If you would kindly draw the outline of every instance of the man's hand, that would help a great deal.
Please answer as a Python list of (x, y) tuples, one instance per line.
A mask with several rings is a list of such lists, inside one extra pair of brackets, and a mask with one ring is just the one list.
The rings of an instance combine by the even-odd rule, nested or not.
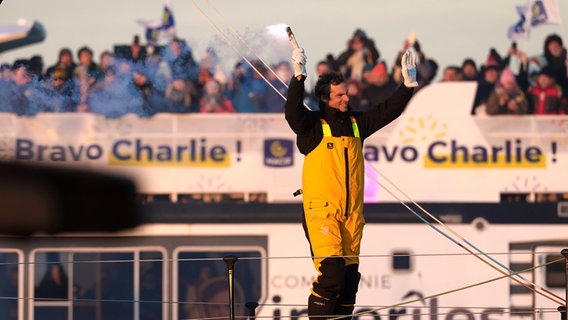
[(417, 59), (415, 51), (408, 49), (402, 56), (401, 63), (402, 71), (402, 75), (404, 79), (404, 85), (409, 88), (418, 86), (416, 79), (416, 59)]
[(297, 77), (301, 75), (306, 76), (307, 76), (305, 64), (306, 64), (307, 58), (304, 52), (304, 49), (298, 47), (293, 50), (292, 56), (292, 60), (294, 72), (294, 76)]

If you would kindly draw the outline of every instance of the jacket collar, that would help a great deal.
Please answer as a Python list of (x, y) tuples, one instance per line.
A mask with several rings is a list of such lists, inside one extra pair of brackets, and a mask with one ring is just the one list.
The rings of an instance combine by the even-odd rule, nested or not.
[(348, 110), (346, 112), (342, 112), (335, 108), (330, 107), (324, 103), (320, 102), (320, 111), (321, 109), (323, 114), (323, 118), (324, 118), (331, 121), (342, 121), (349, 118), (351, 115), (351, 108), (352, 107), (348, 106)]

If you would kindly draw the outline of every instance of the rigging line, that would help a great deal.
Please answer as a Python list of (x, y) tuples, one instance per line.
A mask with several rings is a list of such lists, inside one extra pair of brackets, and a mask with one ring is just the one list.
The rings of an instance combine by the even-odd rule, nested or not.
[[(131, 259), (109, 260), (60, 260), (56, 263), (64, 264), (72, 264), (77, 265), (95, 263), (131, 263), (136, 262), (140, 263), (161, 262), (192, 262), (215, 261), (224, 261), (223, 257), (208, 258), (205, 257), (201, 258), (183, 258), (155, 259)], [(308, 259), (332, 257), (330, 256), (277, 256), (275, 257), (238, 257), (239, 260), (247, 260), (251, 261), (260, 260), (275, 260), (298, 259)], [(437, 257), (460, 256), (470, 256), (472, 253), (438, 253), (410, 254), (398, 254), (398, 256), (419, 257)], [(15, 261), (13, 262), (0, 262), (0, 266), (29, 265), (48, 265), (56, 262), (45, 261), (36, 261), (32, 262), (28, 261)], [(393, 256), (392, 254), (370, 254), (366, 255), (353, 255), (331, 256), (338, 258), (352, 258), (356, 257), (363, 258), (389, 258)], [(486, 254), (499, 255), (533, 255), (532, 251), (528, 251), (524, 252), (491, 252)], [(539, 251), (535, 251), (534, 254), (547, 254), (551, 255), (558, 254), (555, 252)], [(67, 253), (74, 252), (71, 250), (69, 251), (62, 251), (59, 253)], [(474, 255), (483, 255), (480, 253), (473, 253)]]
[[(565, 305), (565, 300), (553, 293), (527, 280), (520, 276), (518, 272), (514, 272), (499, 263), (498, 264), (509, 271), (508, 273), (498, 268), (481, 257), (492, 258), (482, 251), (478, 252), (482, 255), (476, 254), (471, 250), (434, 225), (416, 212), (388, 188), (377, 180), (374, 176), (368, 175), (372, 180), (384, 189), (396, 199), (411, 212), (417, 217), (433, 229), (441, 234), (452, 242), (465, 250), (495, 270), (504, 275), (511, 274), (517, 276), (509, 278), (530, 290), (548, 299), (561, 305)], [(439, 223), (442, 226), (456, 234), (442, 222), (436, 218), (413, 201), (412, 202), (424, 211), (429, 216)], [(398, 191), (404, 194), (399, 188), (387, 179)], [(519, 277), (525, 281), (525, 282), (520, 281), (517, 277)], [(375, 169), (375, 171), (382, 176), (382, 174)], [(458, 238), (462, 238), (460, 236), (456, 235)], [(480, 250), (476, 248), (476, 250)]]
[[(493, 258), (489, 256), (465, 239), (446, 226), (445, 224), (434, 217), (415, 202), (409, 198), (409, 200), (447, 230), (448, 230), (468, 245), (476, 250), (481, 254), (491, 261), (510, 272), (513, 270), (511, 270)], [(451, 241), (477, 257), (482, 261), (501, 273), (505, 274), (504, 271), (500, 270), (490, 263), (476, 255), (470, 250), (437, 228), (435, 227), (420, 216), (398, 198), (397, 199), (423, 221), (432, 227)], [(193, 4), (207, 20), (223, 37), (228, 44), (236, 51), (240, 54), (228, 39), (224, 33), (210, 20), (196, 3), (195, 0), (191, 0)], [(241, 53), (241, 56), (263, 79), (266, 82), (285, 100), (286, 99)], [(520, 275), (517, 276), (525, 281), (525, 284), (516, 280), (515, 281), (530, 289), (529, 285), (539, 286), (527, 280)], [(408, 198), (408, 196), (387, 178), (374, 168), (373, 169), (386, 179), (400, 192)], [(563, 300), (562, 298), (547, 290), (539, 287), (542, 291), (547, 292), (551, 295), (559, 299)], [(218, 11), (207, 1), (207, 2), (220, 17), (224, 21), (226, 21)], [(260, 61), (270, 68), (261, 58)], [(238, 36), (238, 38), (242, 41), (242, 37)], [(536, 293), (538, 293), (542, 295), (541, 291)], [(386, 189), (382, 184), (381, 186)], [(549, 299), (554, 300), (549, 297)]]
[[(78, 265), (96, 263), (130, 263), (171, 262), (175, 263), (184, 262), (222, 261), (223, 257), (208, 258), (204, 257), (202, 258), (183, 258), (155, 259), (131, 259), (109, 260), (60, 260), (56, 262), (63, 265), (70, 264)], [(281, 256), (275, 257), (238, 257), (239, 260), (247, 260), (251, 261), (260, 260), (276, 260), (299, 259), (325, 258), (330, 256)], [(397, 256), (420, 257), (438, 257), (459, 256), (482, 255), (481, 253), (436, 253), (414, 254), (400, 254)], [(15, 261), (13, 262), (0, 262), (0, 266), (33, 265), (47, 265), (56, 263), (47, 261)], [(332, 257), (341, 258), (352, 258), (356, 257), (363, 258), (389, 258), (393, 256), (392, 254), (370, 254), (366, 255), (345, 255), (339, 256), (335, 255)], [(525, 252), (491, 252), (486, 254), (499, 255), (533, 255), (530, 250)], [(551, 255), (558, 254), (555, 252), (539, 251), (535, 251), (534, 254), (547, 254)], [(64, 253), (74, 252), (71, 250), (59, 252)]]
[[(389, 258), (393, 256), (393, 254), (363, 254), (359, 255), (344, 255), (322, 256), (283, 256), (261, 257), (237, 257), (241, 260), (272, 260), (295, 259), (307, 259), (332, 257), (343, 258), (351, 258), (355, 257), (364, 258)], [(477, 253), (428, 253), (418, 254), (414, 253), (402, 254), (397, 254), (397, 256), (420, 257), (434, 257), (457, 256), (483, 255), (481, 253)], [(500, 255), (532, 255), (533, 251), (526, 251), (522, 252), (490, 252), (485, 254)], [(535, 251), (534, 254), (540, 254), (559, 255), (557, 252)], [(175, 261), (200, 260), (198, 258), (192, 259), (168, 259)], [(216, 260), (221, 260), (224, 258), (216, 258)], [(139, 260), (142, 261), (150, 261), (148, 260)]]
[[(262, 303), (257, 307), (270, 308), (293, 307), (297, 308), (306, 307), (306, 303)], [(472, 310), (484, 310), (490, 308), (496, 308), (495, 306), (463, 305), (459, 306), (465, 308)], [(534, 307), (533, 310), (538, 310), (541, 312), (558, 312), (557, 308), (553, 307)], [(383, 306), (363, 304), (357, 304), (356, 307), (365, 309), (372, 308), (378, 308)], [(454, 309), (456, 308), (455, 304), (454, 306), (436, 305), (436, 309), (440, 310), (449, 309)], [(429, 309), (432, 307), (428, 305), (412, 305), (411, 307), (415, 309)], [(198, 305), (201, 303), (195, 302), (176, 302), (176, 304), (185, 305)], [(227, 303), (220, 303), (203, 303), (201, 304), (214, 305), (226, 305)], [(518, 311), (514, 311), (508, 312), (503, 311), (503, 314), (512, 314)], [(247, 303), (237, 303), (236, 301), (235, 305), (243, 306)], [(510, 309), (510, 306), (506, 306), (504, 307), (498, 307), (504, 309)], [(146, 303), (152, 302), (156, 303), (156, 301), (146, 301)], [(440, 312), (439, 314), (447, 314), (444, 312)], [(423, 315), (426, 313), (419, 313)], [(86, 301), (92, 301), (91, 299)], [(472, 312), (475, 314), (477, 312)], [(272, 315), (269, 317), (273, 317)]]
[[(385, 306), (369, 310), (363, 312), (355, 313), (351, 316), (357, 316), (392, 308), (416, 302), (422, 302), (426, 300), (448, 294), (483, 285), (499, 280), (506, 278), (512, 279), (513, 276), (517, 274), (534, 270), (538, 268), (546, 266), (550, 264), (565, 260), (562, 258), (556, 260), (539, 265), (535, 266), (519, 271), (509, 274), (505, 274), (502, 276), (469, 285), (435, 294), (411, 300), (403, 301), (403, 302), (388, 306)], [(343, 317), (338, 317), (336, 318), (330, 318), (330, 320), (337, 320)], [(558, 301), (554, 301), (562, 305), (565, 303), (559, 303)]]
[[(412, 319), (416, 317), (419, 318), (422, 316), (430, 317), (430, 318), (438, 316), (446, 316), (446, 318), (454, 318), (455, 314), (443, 312), (438, 313), (429, 313), (397, 314), (395, 315), (396, 319), (401, 319), (406, 316)], [(480, 315), (484, 318), (487, 318), (487, 315), (491, 314), (496, 315), (504, 315), (517, 316), (526, 314), (524, 311), (514, 311), (488, 312), (490, 313), (481, 311), (479, 312), (468, 312), (467, 314), (472, 316), (476, 315)], [(554, 313), (558, 314), (558, 310), (531, 309), (533, 313), (544, 314), (549, 314)], [(381, 319), (384, 317), (388, 319), (393, 318), (393, 315), (389, 313), (376, 313), (374, 314), (370, 315), (376, 319), (380, 318)], [(329, 319), (345, 319), (345, 315), (340, 316), (336, 314), (337, 318), (326, 318), (329, 316), (312, 316), (309, 318), (317, 318), (322, 320)], [(260, 316), (256, 315), (254, 319), (274, 319), (274, 315), (270, 315)], [(202, 318), (189, 318), (184, 320), (205, 320)], [(248, 318), (245, 316), (239, 316), (243, 319)]]
[[(206, 20), (211, 24), (214, 29), (220, 33), (227, 44), (240, 56), (253, 68), (272, 89), (285, 101), (288, 99), (268, 81), (238, 50), (234, 46), (226, 36), (212, 21), (202, 10), (195, 2), (195, 0), (191, 0), (193, 4)], [(239, 32), (233, 31), (241, 41), (268, 70), (288, 89), (288, 86), (273, 70), (270, 65), (257, 55), (253, 48), (250, 47), (246, 42), (238, 33)], [(226, 21), (220, 13), (210, 4), (209, 4), (212, 9), (219, 15), (222, 21)], [(230, 30), (235, 30), (228, 22), (224, 23), (229, 27)], [(313, 111), (305, 102), (304, 107), (311, 111)], [(207, 0), (208, 4), (210, 2)]]
[[(179, 320), (226, 320), (227, 318), (227, 316), (223, 315), (223, 316), (207, 317), (189, 318), (185, 318)], [(250, 317), (246, 316), (237, 316), (234, 318), (239, 319), (246, 319)]]
[[(361, 315), (372, 312), (400, 306), (416, 302), (421, 302), (433, 298), (480, 286), (506, 278), (510, 278), (516, 274), (532, 271), (564, 260), (564, 258), (560, 258), (555, 260), (544, 263), (540, 265), (534, 266), (509, 274), (504, 275), (461, 287), (456, 288), (420, 298), (405, 301), (392, 305), (379, 307), (353, 315)], [(224, 305), (224, 303), (197, 301), (175, 301), (153, 300), (118, 299), (96, 299), (74, 298), (70, 299), (66, 298), (53, 298), (31, 297), (27, 298), (13, 297), (0, 297), (0, 300), (35, 300), (51, 302), (64, 302), (68, 301), (79, 302), (89, 302), (96, 301), (100, 302), (131, 303), (144, 303), (148, 304), (153, 303), (178, 304), (183, 305), (187, 304), (214, 305)], [(285, 304), (261, 304), (264, 306), (282, 306)], [(284, 306), (305, 306), (305, 304), (299, 305), (287, 304)], [(238, 305), (244, 305), (244, 303), (238, 303)]]
[(223, 31), (218, 28), (215, 24), (196, 3), (195, 0), (190, 0), (194, 6), (200, 13), (208, 22), (222, 37), (229, 46), (234, 51), (265, 81), (268, 85), (286, 101), (286, 97), (270, 83), (260, 71), (240, 52), (228, 38)]
[[(516, 316), (525, 314), (525, 311), (503, 311), (496, 313), (483, 311), (475, 312), (467, 312), (471, 315), (476, 315), (487, 316), (488, 314), (503, 315), (509, 315)], [(455, 315), (455, 314), (444, 312), (440, 312), (438, 313), (424, 313), (402, 314), (396, 314), (397, 319), (405, 316), (414, 318), (414, 316), (428, 316), (432, 317), (437, 316), (442, 316)], [(539, 314), (546, 314), (557, 313), (560, 312), (556, 309), (550, 308), (547, 309), (541, 308), (530, 309)], [(194, 318), (184, 318), (179, 320), (220, 320), (221, 317), (196, 317)], [(257, 319), (273, 319), (276, 317), (273, 315), (255, 315), (254, 318)], [(371, 316), (383, 318), (384, 317), (388, 318), (393, 316), (389, 313), (376, 313)], [(312, 316), (313, 318), (328, 319), (338, 319), (345, 318), (345, 315), (340, 316), (336, 314), (337, 318), (326, 318), (330, 315), (322, 316)], [(250, 316), (236, 316), (235, 319), (250, 319)], [(226, 315), (222, 317), (226, 319)], [(303, 315), (298, 315), (300, 317)]]
[(210, 0), (205, 0), (209, 6), (223, 22), (231, 31), (254, 55), (259, 61), (263, 63), (272, 74), (287, 88), (288, 88), (288, 84), (283, 81), (274, 70), (270, 67), (268, 63), (264, 61), (261, 57), (256, 54), (255, 50), (248, 45), (248, 44), (238, 32), (238, 31), (233, 28), (232, 26), (225, 18), (212, 4)]
[[(294, 307), (298, 308), (302, 307), (306, 307), (306, 303), (265, 303), (263, 304), (259, 304), (259, 307), (268, 308)], [(490, 308), (498, 308), (493, 306), (481, 306), (477, 305), (473, 306), (467, 305), (460, 305), (460, 307), (469, 309), (470, 310), (484, 310)], [(557, 307), (534, 307), (533, 310), (540, 310), (540, 312), (558, 312)], [(357, 303), (356, 307), (365, 309), (383, 307), (378, 305), (358, 304)], [(429, 309), (432, 307), (429, 305), (412, 305), (411, 307), (415, 309)], [(436, 309), (440, 310), (449, 309), (455, 309), (457, 306), (444, 306), (436, 305)], [(503, 311), (503, 314), (510, 314), (518, 311), (513, 311), (509, 312)], [(498, 307), (504, 309), (510, 309), (510, 306), (506, 306), (504, 307)], [(440, 312), (439, 314), (446, 314), (446, 312)], [(180, 302), (181, 305), (185, 303)], [(426, 313), (419, 313), (424, 315)], [(240, 304), (243, 305), (243, 303)]]
[[(485, 310), (491, 308), (511, 309), (510, 306), (501, 307), (489, 306), (481, 307), (483, 306), (476, 306), (462, 305), (460, 304), (459, 308), (466, 308), (469, 310), (481, 310), (477, 312), (471, 312), (474, 314), (481, 313)], [(427, 313), (430, 314), (447, 314), (447, 309), (456, 309), (456, 306), (442, 306), (436, 305), (436, 309), (443, 311), (436, 313)], [(557, 307), (535, 307), (531, 310), (537, 310), (541, 312), (558, 312)], [(412, 308), (417, 310), (426, 309), (430, 309), (433, 307), (425, 304), (423, 305), (411, 305)], [(375, 308), (380, 307), (375, 305), (362, 305), (358, 304), (357, 307), (360, 308)], [(512, 314), (520, 311), (503, 311), (503, 314)], [(272, 305), (263, 304), (263, 306), (267, 307)], [(424, 316), (426, 313), (419, 312)]]
[[(450, 315), (450, 313), (443, 313), (428, 313), (406, 314), (397, 314), (396, 317), (401, 318), (405, 316), (409, 317), (420, 316), (428, 316), (432, 317), (437, 315), (440, 316), (444, 316)], [(222, 317), (206, 317), (184, 318), (179, 320), (219, 320), (228, 318), (224, 316)], [(489, 313), (491, 314), (507, 315), (511, 315), (516, 316), (524, 314), (524, 311), (504, 311), (497, 313)], [(548, 309), (531, 309), (535, 312), (542, 314), (558, 313), (558, 310), (554, 309), (546, 310)], [(274, 319), (275, 315), (255, 315), (254, 318), (257, 319)], [(371, 316), (378, 317), (385, 317), (387, 318), (392, 317), (392, 314), (386, 313), (376, 313)], [(336, 319), (345, 318), (345, 314), (337, 318), (326, 318), (330, 316), (325, 316), (312, 316), (313, 318), (326, 319)], [(486, 316), (489, 314), (487, 312), (479, 311), (481, 312), (471, 312), (467, 314), (476, 315)], [(235, 319), (250, 319), (250, 316), (236, 316)], [(306, 316), (306, 314), (303, 314), (298, 317)]]
[[(451, 228), (431, 214), (421, 206), (417, 203), (391, 180), (383, 174), (376, 169), (373, 165), (370, 165), (371, 168), (383, 178), (407, 199), (422, 211), (452, 234), (478, 252), (499, 266), (504, 269), (509, 273), (513, 272), (511, 269), (501, 263), (497, 260), (487, 254), (482, 250), (456, 232)], [(522, 275), (518, 274), (516, 277), (523, 280), (526, 284), (530, 286), (534, 286), (535, 290), (540, 290), (554, 297), (564, 302), (560, 304), (565, 304), (566, 300), (552, 292), (546, 289), (539, 286), (533, 282), (523, 277)], [(540, 291), (534, 291), (540, 294), (544, 296)], [(520, 282), (512, 279), (518, 283), (524, 285)], [(525, 287), (530, 289), (528, 286)], [(495, 269), (497, 268), (491, 266)]]
[[(451, 319), (455, 317), (455, 313), (449, 312), (439, 312), (435, 313), (429, 312), (420, 312), (418, 313), (412, 313), (396, 314), (396, 319), (400, 319), (405, 316), (413, 319), (417, 316), (419, 320), (423, 316), (432, 318), (438, 316), (446, 316), (446, 319)], [(506, 315), (515, 316), (522, 315), (526, 313), (525, 311), (506, 311), (502, 309), (498, 311), (493, 311), (488, 312), (483, 310), (475, 312), (469, 311), (466, 313), (469, 315), (480, 315), (484, 318), (488, 318), (487, 316), (488, 314), (501, 315)], [(555, 313), (559, 313), (559, 311), (553, 308), (548, 308), (546, 309), (540, 308), (531, 309), (532, 313), (545, 314)], [(379, 316), (389, 318), (392, 314), (386, 312), (382, 313), (376, 313), (376, 316)], [(412, 308), (416, 309), (416, 306), (412, 306)]]

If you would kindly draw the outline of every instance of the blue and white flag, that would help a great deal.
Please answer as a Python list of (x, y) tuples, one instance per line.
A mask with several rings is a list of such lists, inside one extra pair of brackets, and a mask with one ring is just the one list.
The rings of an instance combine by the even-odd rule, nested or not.
[(138, 23), (145, 27), (145, 35), (148, 45), (162, 45), (166, 44), (175, 38), (176, 36), (175, 24), (172, 9), (171, 0), (166, 0), (165, 2), (163, 14), (161, 20), (138, 20)]
[(533, 3), (530, 9), (531, 13), (531, 27), (533, 27), (544, 24), (562, 24), (560, 13), (558, 5), (557, 0), (538, 0)]
[(527, 4), (520, 6), (516, 6), (517, 13), (519, 14), (519, 21), (511, 26), (508, 31), (508, 38), (512, 40), (521, 38), (528, 39), (531, 28), (546, 24), (562, 24), (560, 13), (558, 6), (557, 0), (530, 0)]
[(525, 6), (516, 6), (517, 13), (519, 14), (519, 20), (508, 29), (507, 37), (512, 40), (520, 39), (520, 38), (524, 39), (528, 39), (529, 32), (530, 28), (530, 24), (528, 23), (527, 18), (525, 14)]

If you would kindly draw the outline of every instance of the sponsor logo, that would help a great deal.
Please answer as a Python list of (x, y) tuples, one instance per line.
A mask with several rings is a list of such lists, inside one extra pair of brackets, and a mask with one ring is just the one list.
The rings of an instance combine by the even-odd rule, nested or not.
[(292, 140), (284, 139), (266, 139), (264, 142), (264, 165), (270, 167), (289, 167), (294, 165), (294, 159), (293, 154), (294, 146)]

